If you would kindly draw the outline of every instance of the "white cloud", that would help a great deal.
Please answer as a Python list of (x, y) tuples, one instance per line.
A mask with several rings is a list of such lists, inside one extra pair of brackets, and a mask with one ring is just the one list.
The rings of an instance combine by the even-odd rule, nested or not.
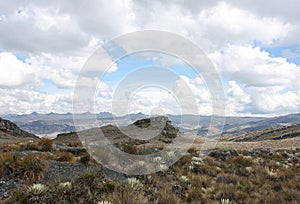
[(176, 99), (169, 93), (160, 89), (154, 89), (156, 88), (152, 89), (141, 90), (133, 95), (134, 96), (130, 97), (129, 102), (128, 113), (135, 113), (142, 112), (146, 114), (154, 114), (158, 109), (161, 110), (160, 114), (181, 114), (181, 109), (180, 105)]
[[(24, 62), (20, 60), (12, 53), (6, 52), (2, 52), (0, 55), (0, 67), (1, 71), (0, 82), (0, 87), (18, 87), (27, 85), (31, 87), (37, 87), (41, 85), (43, 79), (47, 79), (51, 80), (58, 88), (73, 89), (77, 80), (78, 75), (85, 64), (86, 59), (85, 57), (71, 56), (64, 56), (54, 55), (50, 53), (42, 53), (39, 55), (30, 55)], [(89, 67), (86, 71), (96, 71), (100, 74), (106, 70), (100, 65), (107, 64), (113, 64), (107, 72), (112, 72), (118, 70), (116, 65), (106, 54), (106, 56), (97, 61), (92, 61), (93, 67)], [(95, 79), (94, 75), (91, 79)]]
[(89, 57), (84, 65), (83, 72), (83, 73), (93, 71), (97, 72), (102, 73), (106, 72), (107, 73), (115, 72), (117, 70), (117, 66), (116, 64), (113, 60), (107, 53), (104, 49), (100, 48), (99, 48)]
[(108, 3), (105, 1), (95, 1), (93, 0), (86, 2), (77, 1), (73, 2), (55, 0), (50, 2), (33, 1), (29, 2), (0, 2), (0, 15), (4, 13), (6, 18), (1, 17), (0, 36), (0, 47), (10, 51), (29, 51), (37, 54), (41, 52), (67, 54), (80, 54), (93, 38), (108, 39), (125, 32), (135, 30), (131, 24), (134, 19), (134, 15), (130, 10), (129, 1), (111, 1)]
[(226, 114), (231, 115), (239, 114), (241, 113), (245, 113), (246, 111), (246, 107), (251, 101), (250, 95), (243, 90), (235, 81), (229, 81), (229, 87), (227, 90), (227, 99), (226, 110)]
[[(113, 0), (108, 3), (106, 1), (102, 1), (92, 0), (87, 2), (77, 1), (75, 2), (65, 2), (62, 6), (61, 12), (70, 15), (73, 20), (80, 26), (81, 30), (99, 37), (104, 38), (108, 38), (130, 31), (137, 29), (133, 24), (135, 19), (135, 15), (131, 8), (131, 0)], [(78, 15), (81, 13), (83, 15)]]
[(35, 70), (29, 65), (28, 64), (21, 61), (14, 55), (10, 53), (6, 52), (2, 52), (1, 54), (0, 52), (0, 72), (1, 70), (0, 79), (0, 88), (6, 87), (8, 88), (26, 86), (37, 83), (37, 81), (35, 77)]
[(266, 44), (269, 44), (286, 36), (288, 32), (292, 29), (292, 25), (289, 24), (275, 18), (265, 17), (261, 18), (250, 12), (239, 8), (233, 7), (225, 3), (219, 3), (218, 6), (200, 13), (199, 20), (207, 31), (207, 37), (211, 38), (210, 35), (216, 38), (212, 40), (217, 40), (221, 44), (225, 42), (246, 43), (251, 43), (255, 40), (261, 41)]
[(289, 87), (293, 89), (299, 89), (300, 87), (297, 82), (300, 77), (300, 67), (292, 63), (287, 62), (285, 58), (278, 57), (273, 59), (266, 51), (261, 51), (259, 47), (245, 46), (230, 45), (223, 50), (215, 52), (209, 55), (212, 60), (223, 77), (228, 80), (234, 80), (247, 86), (263, 87), (266, 86), (280, 86), (284, 88)]
[[(210, 93), (206, 86), (205, 85), (205, 81), (204, 81), (199, 77), (195, 77), (197, 78), (192, 79), (186, 76), (181, 75), (180, 78), (182, 80), (187, 84), (191, 91), (194, 95), (196, 99), (200, 101), (202, 103), (210, 103), (211, 99), (210, 97)], [(180, 89), (180, 86), (179, 87)]]
[(59, 56), (48, 53), (41, 53), (41, 55), (32, 55), (25, 61), (35, 70), (35, 74), (41, 79), (47, 79), (52, 80), (55, 85), (59, 88), (74, 88), (79, 72), (83, 65), (86, 59), (84, 57), (68, 56)]
[(199, 77), (197, 77), (193, 79), (186, 76), (181, 75), (177, 81), (176, 83), (176, 87), (174, 88), (175, 92), (176, 95), (180, 97), (181, 95), (181, 99), (180, 99), (184, 115), (185, 114), (193, 114), (210, 115), (214, 113), (213, 110), (211, 95), (210, 91), (207, 88), (204, 81)]
[(261, 51), (258, 47), (229, 45), (226, 49), (211, 54), (210, 56), (225, 81), (229, 79), (229, 86), (227, 89), (227, 113), (232, 115), (238, 113), (257, 114), (261, 113), (268, 114), (287, 114), (291, 112), (298, 112), (299, 108), (300, 94), (299, 96), (300, 86), (298, 80), (300, 77), (300, 67), (292, 63), (287, 62), (285, 58), (272, 58), (267, 52)]
[[(79, 53), (95, 38), (106, 40), (128, 32), (143, 29), (155, 29), (164, 30), (180, 34), (196, 42), (205, 49), (210, 49), (224, 46), (228, 43), (251, 43), (255, 40), (270, 44), (277, 40), (281, 40), (286, 37), (289, 32), (298, 33), (300, 27), (294, 16), (298, 14), (298, 10), (290, 3), (285, 3), (284, 9), (288, 7), (293, 15), (289, 17), (288, 12), (282, 13), (278, 6), (282, 4), (277, 2), (272, 6), (272, 12), (268, 12), (269, 4), (264, 3), (263, 9), (260, 8), (261, 2), (256, 5), (248, 2), (242, 3), (235, 1), (228, 2), (216, 1), (192, 1), (184, 2), (176, 1), (172, 3), (163, 1), (132, 1), (128, 0), (107, 2), (93, 0), (86, 2), (76, 1), (71, 2), (54, 0), (50, 2), (33, 1), (29, 2), (0, 2), (1, 12), (0, 43), (0, 47), (10, 51), (21, 51), (59, 53)], [(22, 35), (11, 35), (11, 33), (22, 33)]]
[(289, 91), (283, 93), (281, 92), (282, 88), (283, 87), (250, 87), (246, 90), (251, 96), (252, 102), (249, 107), (248, 106), (250, 112), (254, 113), (258, 113), (287, 114), (291, 112), (297, 112), (299, 111), (300, 103), (300, 97), (299, 92)]
[[(283, 39), (293, 28), (293, 24), (288, 23), (278, 18), (266, 16), (262, 17), (244, 9), (236, 7), (224, 2), (219, 2), (205, 9), (198, 8), (198, 10), (188, 10), (180, 4), (170, 4), (159, 1), (153, 3), (155, 9), (148, 9), (150, 5), (136, 2), (136, 15), (137, 23), (144, 29), (160, 29), (180, 34), (196, 42), (202, 49), (207, 50), (217, 49), (221, 48), (229, 43), (244, 43), (251, 44), (255, 41), (260, 41), (266, 44), (271, 44), (276, 41)], [(159, 20), (157, 19), (159, 15)]]
[(16, 9), (7, 14), (7, 18), (1, 22), (0, 31), (1, 40), (0, 43), (0, 47), (10, 51), (20, 51), (37, 53), (41, 52), (64, 53), (78, 53), (78, 50), (83, 48), (89, 41), (88, 35), (81, 31), (77, 26), (76, 22), (72, 21), (68, 16), (60, 15), (57, 10), (52, 10), (46, 7), (40, 8), (30, 5), (26, 7), (16, 6)]
[(59, 94), (46, 94), (31, 90), (17, 89), (10, 90), (8, 89), (4, 89), (0, 88), (0, 92), (2, 99), (0, 102), (0, 112), (5, 114), (12, 113), (20, 114), (27, 113), (27, 114), (36, 111), (40, 113), (48, 113), (52, 111), (54, 112), (61, 113), (72, 112), (72, 94), (65, 94), (67, 95)]
[[(274, 58), (253, 44), (258, 41), (264, 46), (292, 45), (299, 44), (300, 28), (298, 7), (300, 3), (292, 0), (285, 1), (275, 0), (270, 3), (257, 0), (252, 1), (248, 0), (242, 1), (234, 0), (225, 2), (216, 0), (208, 1), (201, 0), (181, 1), (138, 1), (130, 0), (105, 2), (93, 0), (85, 2), (75, 0), (75, 2), (54, 0), (50, 1), (0, 1), (0, 88), (4, 100), (0, 104), (0, 112), (63, 111), (70, 111), (71, 105), (70, 101), (71, 96), (41, 93), (36, 91), (42, 85), (44, 80), (51, 80), (56, 87), (70, 92), (76, 83), (77, 77), (87, 58), (100, 45), (112, 38), (127, 32), (145, 29), (155, 29), (169, 31), (183, 36), (197, 43), (212, 59), (226, 84), (227, 104), (228, 114), (286, 113), (299, 112), (300, 84), (300, 67), (292, 63), (287, 62), (284, 57), (297, 57), (298, 53), (292, 53), (288, 50), (282, 51), (282, 57)], [(182, 80), (190, 87), (196, 100), (200, 105), (199, 110), (201, 114), (211, 114), (210, 93), (206, 90), (205, 83), (200, 78), (192, 79), (181, 76)], [(85, 75), (84, 85), (99, 83), (100, 108), (109, 109), (108, 101), (112, 95), (112, 89), (94, 76)], [(142, 110), (147, 111), (147, 107), (164, 106), (166, 111), (174, 111), (177, 107), (169, 103), (171, 99), (166, 94), (156, 95), (165, 100), (164, 104), (143, 95), (137, 106)], [(112, 64), (111, 69), (106, 71), (111, 72), (118, 71), (117, 67), (106, 53), (102, 53), (101, 62), (91, 59), (88, 71), (96, 70), (103, 72), (108, 65)], [(159, 55), (157, 59), (163, 65), (179, 64), (172, 57), (161, 60)], [(14, 56), (21, 53), (28, 57), (23, 61)], [(174, 47), (179, 46), (174, 42)]]

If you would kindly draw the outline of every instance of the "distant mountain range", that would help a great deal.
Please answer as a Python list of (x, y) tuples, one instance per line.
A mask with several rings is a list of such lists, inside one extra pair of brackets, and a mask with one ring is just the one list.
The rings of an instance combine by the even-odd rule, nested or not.
[[(82, 130), (112, 124), (112, 125), (125, 126), (130, 124), (137, 120), (149, 117), (149, 116), (142, 113), (132, 114), (121, 116), (116, 116), (108, 112), (103, 112), (96, 114), (88, 112), (76, 115), (76, 127), (75, 129), (72, 113), (60, 114), (53, 113), (45, 114), (41, 114), (34, 112), (34, 113), (22, 115), (14, 115), (16, 114), (5, 115), (2, 117), (14, 122), (22, 129), (34, 134), (41, 136), (49, 136), (54, 137), (60, 133), (73, 132), (77, 129)], [(266, 118), (268, 117), (225, 117), (225, 123), (223, 131), (223, 134), (240, 134), (272, 127), (288, 126), (298, 124), (300, 124), (300, 114), (292, 114), (290, 115)], [(204, 136), (207, 133), (212, 117), (210, 116), (190, 115), (165, 115), (171, 120), (173, 125), (180, 129), (183, 132), (188, 132)]]

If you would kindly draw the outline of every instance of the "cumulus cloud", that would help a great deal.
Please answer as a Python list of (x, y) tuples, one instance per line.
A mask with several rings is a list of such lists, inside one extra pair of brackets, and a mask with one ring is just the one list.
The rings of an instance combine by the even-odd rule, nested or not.
[(84, 63), (86, 59), (83, 57), (76, 57), (72, 56), (68, 57), (64, 56), (59, 56), (47, 53), (42, 53), (39, 55), (31, 55), (23, 60), (17, 58), (16, 55), (10, 52), (2, 52), (0, 55), (0, 67), (1, 73), (0, 77), (1, 81), (0, 83), (0, 87), (14, 88), (17, 87), (30, 88), (34, 88), (42, 85), (42, 80), (47, 79), (51, 80), (58, 88), (73, 88), (76, 82), (78, 74)]
[(211, 59), (215, 64), (222, 76), (226, 78), (231, 80), (235, 80), (247, 86), (263, 87), (266, 86), (280, 86), (283, 88), (289, 87), (293, 89), (299, 89), (300, 87), (297, 82), (300, 76), (300, 67), (293, 63), (287, 62), (286, 58), (278, 57), (274, 58), (270, 56), (268, 52), (261, 51), (259, 47), (245, 46), (231, 45), (223, 50), (215, 52), (209, 55)]
[(30, 113), (36, 111), (40, 113), (49, 113), (49, 110), (54, 112), (61, 113), (72, 112), (72, 94), (47, 94), (32, 90), (16, 89), (11, 90), (7, 89), (0, 88), (0, 93), (3, 98), (0, 102), (0, 112), (4, 114), (8, 114), (13, 113), (19, 114)]
[(243, 90), (243, 87), (239, 86), (235, 81), (229, 81), (229, 87), (226, 94), (227, 96), (226, 113), (229, 115), (241, 114), (242, 113), (247, 113), (246, 107), (248, 106), (251, 101), (251, 99), (250, 95)]
[[(88, 68), (84, 71), (96, 71), (100, 74), (107, 70), (101, 65), (106, 64), (112, 65), (108, 71), (108, 72), (112, 72), (117, 70), (117, 65), (109, 58), (107, 54), (103, 56), (101, 55), (99, 60), (90, 60), (86, 64), (87, 58), (83, 56), (64, 56), (56, 55), (49, 53), (42, 53), (39, 55), (34, 55), (30, 54), (28, 57), (23, 60), (17, 58), (13, 53), (7, 52), (2, 52), (0, 55), (0, 65), (1, 73), (0, 80), (1, 78), (0, 86), (5, 87), (18, 87), (23, 86), (23, 88), (27, 87), (39, 87), (42, 83), (42, 79), (47, 79), (52, 81), (54, 85), (58, 88), (67, 89), (73, 89), (78, 79), (78, 75), (85, 65)], [(91, 76), (89, 80), (94, 80), (95, 76)]]
[(266, 51), (261, 51), (259, 47), (230, 45), (225, 49), (211, 54), (210, 56), (222, 76), (224, 80), (229, 80), (229, 86), (227, 90), (227, 110), (229, 114), (242, 113), (257, 114), (261, 113), (270, 114), (286, 114), (291, 111), (295, 112), (299, 111), (299, 103), (300, 97), (299, 92), (300, 88), (298, 80), (300, 77), (300, 67), (292, 63), (287, 62), (285, 58), (280, 57), (274, 58), (270, 56)]
[(34, 70), (36, 75), (41, 79), (46, 79), (50, 80), (59, 88), (68, 88), (70, 89), (74, 87), (77, 79), (77, 76), (84, 63), (86, 59), (84, 57), (68, 56), (59, 56), (48, 53), (42, 53), (39, 55), (32, 55), (25, 60)]
[(181, 110), (182, 110), (179, 103), (173, 95), (168, 92), (165, 91), (160, 89), (155, 88), (149, 89), (151, 88), (148, 89), (140, 90), (131, 97), (129, 102), (128, 113), (135, 113), (142, 112), (149, 115), (154, 114), (181, 114)]
[(183, 109), (185, 112), (183, 113), (194, 114), (209, 115), (213, 114), (212, 100), (210, 91), (206, 86), (204, 81), (199, 76), (195, 78), (190, 78), (186, 76), (182, 75), (181, 74), (178, 80), (177, 80), (175, 89), (175, 93), (183, 98), (181, 101), (184, 106)]
[(114, 72), (117, 70), (117, 66), (113, 59), (109, 55), (104, 49), (100, 48), (99, 48), (89, 57), (84, 65), (82, 72), (84, 73), (93, 71), (95, 72), (102, 73), (106, 72), (107, 73)]
[(300, 103), (300, 92), (291, 91), (281, 92), (282, 91), (282, 87), (250, 87), (246, 90), (251, 96), (252, 101), (250, 104), (248, 108), (249, 112), (250, 112), (254, 114), (264, 113), (262, 114), (288, 114), (292, 112), (297, 112), (299, 111)]
[(30, 86), (28, 85), (33, 84), (37, 83), (37, 81), (35, 75), (35, 70), (29, 65), (28, 64), (21, 61), (14, 55), (8, 52), (3, 52), (1, 53), (0, 54), (0, 68), (1, 72), (0, 77), (0, 87), (4, 88), (4, 87), (8, 88), (12, 88), (24, 86)]

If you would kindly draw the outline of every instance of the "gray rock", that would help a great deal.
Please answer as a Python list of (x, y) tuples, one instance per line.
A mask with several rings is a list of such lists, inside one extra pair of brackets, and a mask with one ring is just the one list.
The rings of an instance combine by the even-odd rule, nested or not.
[(22, 181), (8, 180), (1, 179), (0, 182), (0, 196), (1, 198), (5, 198), (9, 197), (9, 196), (13, 190), (14, 190), (21, 186), (23, 182)]
[(209, 154), (209, 156), (213, 157), (217, 159), (220, 159), (224, 161), (229, 157), (233, 156), (237, 156), (239, 155), (237, 151), (235, 150), (228, 150), (222, 149), (218, 149), (216, 150), (212, 150)]

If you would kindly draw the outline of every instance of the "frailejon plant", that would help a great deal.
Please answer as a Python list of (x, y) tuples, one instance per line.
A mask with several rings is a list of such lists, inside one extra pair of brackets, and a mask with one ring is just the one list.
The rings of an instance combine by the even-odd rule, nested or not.
[(233, 202), (228, 199), (223, 199), (222, 197), (221, 202), (221, 204), (232, 204)]
[(30, 193), (36, 196), (38, 196), (44, 193), (47, 189), (47, 187), (42, 184), (34, 184), (30, 186), (27, 188), (27, 193)]

